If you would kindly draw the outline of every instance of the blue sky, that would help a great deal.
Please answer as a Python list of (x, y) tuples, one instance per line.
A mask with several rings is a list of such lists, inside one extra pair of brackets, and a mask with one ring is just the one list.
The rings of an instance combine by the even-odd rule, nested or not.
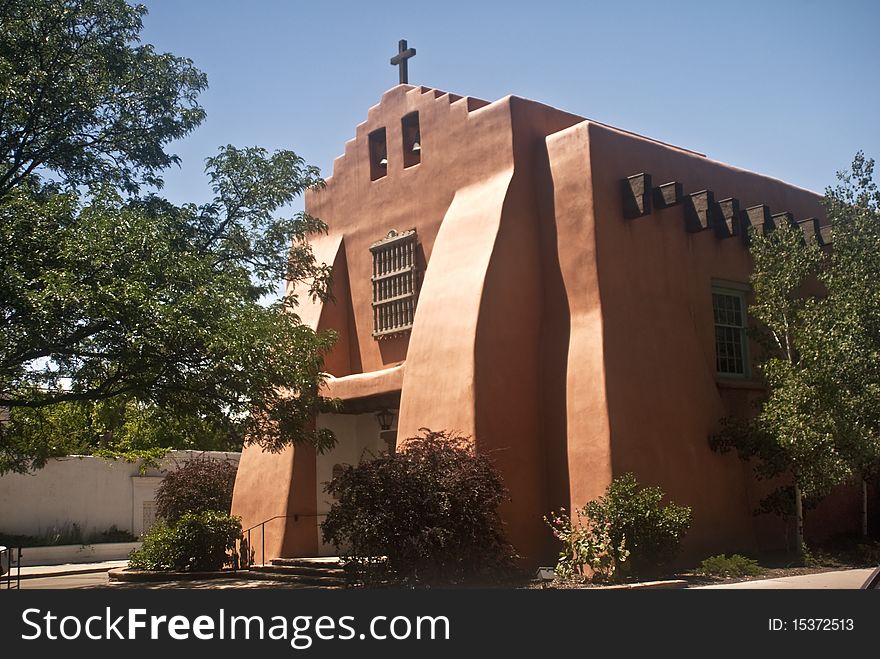
[(200, 98), (209, 118), (197, 131), (171, 147), (184, 160), (181, 168), (167, 172), (165, 194), (175, 202), (209, 200), (210, 192), (203, 176), (203, 161), (222, 144), (292, 149), (329, 177), (333, 160), (383, 92), (397, 83), (397, 70), (388, 63), (402, 37), (419, 51), (410, 66), (410, 82), (492, 101), (512, 93), (700, 152), (712, 158), (822, 192), (859, 149), (880, 160), (880, 2), (837, 0), (687, 2), (672, 0), (610, 2), (509, 1), (307, 2), (296, 0), (148, 0), (143, 40), (164, 51), (191, 58), (208, 75), (210, 88)]

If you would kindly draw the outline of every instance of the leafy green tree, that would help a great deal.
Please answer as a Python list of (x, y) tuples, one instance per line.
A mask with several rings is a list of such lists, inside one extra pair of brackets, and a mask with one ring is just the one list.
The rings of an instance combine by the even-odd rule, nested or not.
[[(285, 274), (290, 281), (310, 281), (314, 295), (326, 295), (327, 267), (316, 263), (304, 238), (323, 227), (319, 221), (304, 215), (279, 220), (270, 215), (276, 204), (286, 204), (308, 186), (320, 183), (315, 172), (289, 151), (269, 155), (261, 150), (226, 147), (208, 165), (218, 198), (208, 205), (176, 207), (156, 197), (124, 199), (105, 189), (82, 205), (73, 192), (50, 195), (47, 202), (16, 190), (0, 208), (4, 239), (0, 248), (0, 261), (10, 275), (0, 286), (7, 330), (0, 339), (0, 404), (11, 409), (3, 436), (21, 435), (22, 408), (37, 409), (65, 402), (102, 401), (126, 395), (170, 413), (226, 422), (240, 420), (243, 433), (274, 449), (292, 441), (311, 441), (321, 446), (333, 439), (325, 430), (308, 430), (308, 420), (322, 402), (317, 393), (325, 351), (331, 344), (331, 335), (319, 335), (299, 322), (291, 295), (269, 306), (260, 301)], [(288, 251), (288, 238), (294, 237), (295, 248)]]
[(816, 327), (817, 343), (823, 347), (819, 358), (827, 373), (828, 381), (825, 403), (835, 418), (838, 450), (862, 484), (862, 534), (868, 536), (868, 483), (875, 480), (880, 470), (880, 191), (874, 179), (874, 162), (859, 151), (855, 156), (850, 170), (838, 173), (838, 185), (827, 188), (825, 198), (826, 213), (833, 226), (833, 250), (829, 264), (820, 277), (828, 293), (822, 304), (821, 323)]
[(159, 172), (179, 159), (164, 150), (168, 142), (186, 135), (203, 121), (206, 112), (197, 104), (197, 96), (207, 85), (206, 77), (190, 60), (154, 51), (153, 46), (138, 43), (145, 9), (142, 5), (131, 6), (122, 0), (4, 0), (0, 5), (0, 197), (18, 187), (34, 173), (51, 174), (69, 187), (109, 183), (132, 191), (142, 183), (159, 184)]
[(758, 323), (755, 334), (765, 351), (757, 365), (766, 380), (768, 391), (755, 420), (739, 422), (728, 421), (719, 435), (713, 438), (713, 447), (723, 452), (735, 448), (743, 458), (757, 458), (756, 469), (759, 477), (770, 478), (791, 474), (793, 486), (783, 486), (770, 494), (762, 503), (763, 510), (794, 516), (796, 523), (795, 537), (798, 554), (804, 551), (804, 500), (817, 501), (849, 476), (848, 466), (837, 451), (834, 420), (824, 402), (828, 384), (815, 328), (820, 319), (819, 295), (810, 292), (810, 285), (814, 286), (824, 257), (816, 241), (805, 243), (799, 229), (784, 224), (768, 234), (753, 232), (751, 246), (754, 268), (751, 278), (754, 300), (748, 311)]
[(60, 404), (33, 414), (23, 410), (15, 410), (14, 421), (5, 420), (0, 425), (0, 474), (8, 471), (23, 472), (42, 466), (50, 458), (68, 455), (87, 455), (92, 453), (98, 443), (97, 439), (88, 421), (88, 417), (84, 410), (74, 408), (74, 404)]
[(838, 173), (839, 185), (826, 191), (824, 202), (833, 233), (833, 247), (825, 255), (815, 241), (805, 242), (799, 230), (785, 225), (766, 235), (752, 235), (754, 303), (749, 311), (759, 323), (756, 334), (766, 351), (759, 366), (768, 386), (768, 395), (755, 419), (748, 421), (725, 420), (723, 431), (713, 439), (713, 445), (722, 451), (736, 448), (742, 457), (755, 457), (758, 476), (770, 478), (791, 473), (794, 485), (778, 489), (762, 502), (762, 509), (795, 516), (798, 551), (804, 551), (804, 504), (820, 501), (835, 486), (848, 481), (855, 473), (863, 483), (862, 532), (867, 536), (867, 483), (877, 475), (880, 464), (880, 245), (880, 195), (873, 180), (873, 162), (859, 152), (853, 162), (852, 171)]
[[(264, 300), (284, 279), (315, 296), (326, 298), (330, 269), (314, 259), (306, 238), (327, 228), (304, 212), (280, 218), (277, 213), (309, 188), (322, 185), (318, 170), (291, 152), (227, 146), (207, 161), (206, 172), (216, 196), (209, 204), (176, 206), (141, 187), (161, 185), (160, 171), (177, 160), (164, 146), (195, 128), (205, 115), (195, 100), (206, 79), (187, 61), (138, 44), (144, 7), (131, 7), (120, 0), (11, 0), (0, 4), (0, 283), (0, 405), (8, 418), (0, 424), (0, 470), (36, 468), (66, 446), (90, 442), (82, 435), (62, 443), (34, 430), (69, 422), (76, 405), (96, 402), (104, 413), (114, 409), (109, 401), (133, 401), (131, 412), (150, 410), (165, 418), (187, 418), (190, 429), (201, 425), (217, 433), (231, 429), (273, 451), (292, 442), (310, 442), (321, 448), (333, 443), (332, 432), (312, 429), (309, 422), (324, 402), (318, 394), (324, 355), (333, 335), (317, 334), (299, 321), (293, 294), (267, 305)], [(118, 434), (124, 425), (117, 419), (104, 430)]]
[(244, 442), (242, 422), (236, 419), (202, 417), (191, 414), (181, 414), (125, 395), (101, 401), (69, 401), (35, 409), (23, 407), (14, 409), (14, 424), (3, 433), (5, 443), (0, 454), (5, 470), (26, 471), (52, 457), (95, 454), (132, 460), (153, 456), (158, 457), (172, 449), (208, 451), (240, 451)]

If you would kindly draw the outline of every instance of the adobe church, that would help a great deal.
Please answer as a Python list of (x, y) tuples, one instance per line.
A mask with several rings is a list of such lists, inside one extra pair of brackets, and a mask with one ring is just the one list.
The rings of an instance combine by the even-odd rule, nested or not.
[[(798, 224), (807, 239), (830, 243), (819, 195), (778, 180), (717, 162), (702, 154), (513, 96), (490, 102), (403, 83), (386, 92), (336, 160), (324, 189), (306, 193), (306, 210), (329, 225), (329, 233), (312, 241), (315, 257), (333, 267), (333, 302), (311, 304), (303, 294), (300, 318), (316, 330), (336, 330), (339, 338), (326, 360), (326, 395), (343, 401), (342, 413), (322, 415), (315, 422), (336, 432), (337, 447), (324, 455), (299, 445), (274, 454), (250, 445), (241, 458), (232, 509), (246, 528), (265, 521), (265, 558), (332, 555), (336, 549), (322, 544), (319, 525), (333, 501), (322, 489), (339, 467), (400, 446), (423, 427), (469, 434), (479, 452), (490, 453), (511, 494), (501, 512), (511, 541), (530, 564), (551, 562), (559, 550), (542, 517), (561, 506), (571, 510), (601, 495), (613, 477), (632, 471), (643, 485), (658, 485), (677, 503), (693, 507), (693, 520), (684, 552), (696, 560), (721, 551), (753, 551), (777, 546), (784, 539), (780, 518), (753, 514), (766, 490), (736, 456), (713, 453), (707, 440), (725, 414), (746, 414), (762, 389), (749, 359), (755, 353), (746, 336), (750, 266), (746, 231), (754, 225), (765, 231), (782, 222)], [(810, 528), (831, 532), (858, 528), (858, 500), (840, 496), (811, 512)], [(254, 534), (254, 550), (261, 556), (261, 536)]]

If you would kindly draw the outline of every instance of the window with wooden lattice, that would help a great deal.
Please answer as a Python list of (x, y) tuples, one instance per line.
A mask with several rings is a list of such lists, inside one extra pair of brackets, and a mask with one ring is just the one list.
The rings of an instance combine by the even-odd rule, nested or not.
[(416, 230), (412, 229), (404, 232), (392, 231), (382, 240), (375, 243), (370, 247), (373, 257), (373, 272), (372, 276), (373, 296), (373, 338), (380, 339), (408, 331), (412, 328), (418, 292), (418, 272), (416, 262)]

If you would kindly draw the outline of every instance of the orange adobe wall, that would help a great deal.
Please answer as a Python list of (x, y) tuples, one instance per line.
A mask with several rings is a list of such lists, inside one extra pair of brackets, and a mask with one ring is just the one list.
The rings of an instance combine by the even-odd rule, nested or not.
[[(684, 203), (658, 210), (644, 217), (624, 219), (619, 187), (621, 179), (638, 172), (649, 172), (656, 183), (680, 182), (685, 193), (709, 189), (717, 199), (738, 198), (742, 209), (759, 204), (769, 205), (773, 211), (789, 211), (798, 219), (823, 216), (819, 196), (773, 179), (724, 165), (694, 153), (670, 147), (595, 124), (588, 129), (592, 161), (599, 278), (605, 336), (604, 353), (613, 473), (635, 472), (642, 482), (661, 485), (673, 500), (693, 507), (693, 523), (685, 544), (690, 554), (697, 557), (728, 550), (754, 551), (759, 545), (760, 525), (774, 520), (754, 518), (760, 496), (753, 484), (751, 469), (733, 454), (722, 456), (709, 450), (707, 435), (717, 430), (719, 418), (733, 412), (748, 413), (748, 400), (762, 391), (756, 379), (724, 380), (716, 376), (714, 332), (711, 292), (713, 283), (748, 284), (751, 267), (749, 252), (738, 235), (719, 239), (712, 227), (691, 233), (686, 229)], [(782, 536), (776, 528), (764, 540)]]
[[(306, 194), (306, 209), (329, 225), (329, 233), (312, 242), (318, 259), (334, 265), (334, 302), (323, 304), (303, 300), (301, 316), (314, 329), (336, 329), (340, 338), (326, 362), (334, 395), (350, 389), (354, 377), (373, 382), (373, 394), (387, 393), (397, 380), (385, 374), (406, 361), (400, 395), (398, 430), (401, 439), (417, 434), (419, 427), (455, 430), (475, 438), (479, 450), (501, 449), (496, 457), (514, 496), (507, 515), (512, 537), (532, 557), (546, 548), (541, 519), (546, 507), (544, 447), (535, 439), (541, 430), (540, 315), (525, 311), (524, 300), (534, 308), (541, 307), (540, 246), (535, 216), (538, 203), (528, 171), (535, 141), (514, 140), (514, 115), (529, 104), (550, 131), (578, 122), (579, 117), (512, 98), (492, 103), (402, 84), (386, 93), (336, 160), (325, 189)], [(242, 456), (233, 502), (233, 513), (242, 516), (245, 528), (276, 515), (290, 515), (266, 525), (266, 556), (313, 554), (318, 546), (314, 477), (301, 474), (314, 471), (314, 454), (298, 447), (282, 454), (270, 454), (249, 446)], [(418, 262), (424, 274), (412, 333), (378, 341), (372, 337), (371, 245), (392, 230), (418, 229)], [(403, 167), (401, 118), (418, 111), (422, 152), (420, 164)], [(368, 134), (384, 127), (386, 133), (388, 174), (371, 181)], [(307, 484), (297, 490), (300, 478)]]
[[(754, 380), (725, 381), (716, 377), (711, 289), (715, 282), (747, 283), (752, 263), (740, 236), (724, 237), (709, 222), (703, 231), (685, 223), (687, 200), (627, 220), (620, 182), (643, 171), (652, 174), (654, 185), (678, 181), (685, 195), (709, 188), (717, 200), (735, 196), (743, 209), (760, 203), (798, 219), (823, 216), (818, 195), (778, 181), (718, 163), (698, 154), (600, 124), (531, 101), (510, 97), (491, 103), (402, 84), (385, 93), (336, 162), (325, 189), (306, 194), (306, 209), (329, 225), (329, 233), (312, 242), (318, 260), (334, 265), (333, 302), (313, 303), (302, 297), (301, 316), (310, 327), (336, 330), (338, 342), (326, 361), (328, 395), (341, 398), (350, 413), (379, 408), (398, 398), (398, 443), (423, 428), (455, 430), (472, 437), (478, 451), (490, 453), (510, 489), (511, 501), (501, 509), (509, 535), (527, 564), (552, 562), (557, 549), (541, 518), (552, 509), (578, 507), (600, 495), (613, 477), (632, 470), (642, 483), (661, 485), (676, 502), (692, 506), (695, 519), (685, 547), (689, 557), (769, 546), (781, 538), (778, 521), (752, 515), (761, 494), (747, 464), (712, 452), (706, 440), (724, 414), (746, 412), (761, 386)], [(318, 553), (316, 455), (301, 446), (274, 455), (249, 446), (242, 457), (232, 505), (246, 527), (280, 515), (266, 526), (266, 558)], [(380, 341), (373, 337), (371, 246), (388, 232), (417, 230), (421, 287), (412, 330)], [(418, 111), (422, 161), (406, 168), (404, 160), (402, 119)], [(368, 135), (385, 128), (388, 170), (374, 181)], [(848, 524), (853, 499), (844, 495), (827, 516), (830, 527)], [(258, 560), (263, 546), (255, 539)]]

